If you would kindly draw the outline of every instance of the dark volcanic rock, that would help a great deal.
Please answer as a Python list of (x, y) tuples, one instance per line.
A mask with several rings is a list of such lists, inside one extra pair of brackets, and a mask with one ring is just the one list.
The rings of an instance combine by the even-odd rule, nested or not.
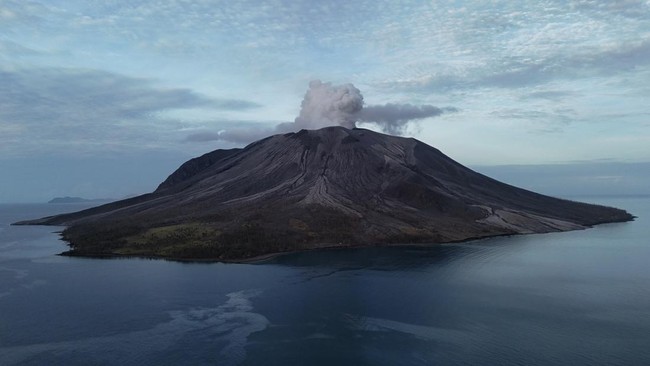
[(243, 258), (275, 252), (330, 246), (354, 246), (420, 242), (437, 243), (500, 235), (575, 230), (602, 223), (632, 220), (632, 216), (623, 210), (548, 197), (499, 182), (464, 167), (434, 148), (414, 139), (391, 136), (361, 129), (348, 130), (339, 126), (268, 137), (242, 149), (218, 150), (186, 162), (152, 193), (75, 213), (51, 217), (26, 223), (70, 226), (62, 234), (71, 244), (71, 254), (88, 255), (143, 255), (182, 258), (203, 258), (224, 259)]
[(155, 192), (161, 192), (174, 187), (178, 190), (182, 183), (194, 177), (214, 164), (235, 153), (239, 152), (242, 149), (230, 149), (228, 150), (216, 150), (205, 154), (199, 157), (191, 159), (183, 164), (163, 182), (159, 186)]

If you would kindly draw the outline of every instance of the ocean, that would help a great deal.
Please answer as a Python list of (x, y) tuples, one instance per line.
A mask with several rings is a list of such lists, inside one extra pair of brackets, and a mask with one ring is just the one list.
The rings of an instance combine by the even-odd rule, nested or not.
[(257, 264), (191, 263), (144, 259), (94, 259), (57, 256), (68, 247), (57, 236), (58, 227), (10, 226), (10, 222), (81, 209), (88, 205), (23, 204), (0, 205), (0, 365), (366, 365), (650, 365), (650, 197), (582, 197), (586, 201), (623, 208), (639, 217), (633, 222), (601, 225), (584, 231), (495, 238), (458, 244), (316, 251), (288, 254)]

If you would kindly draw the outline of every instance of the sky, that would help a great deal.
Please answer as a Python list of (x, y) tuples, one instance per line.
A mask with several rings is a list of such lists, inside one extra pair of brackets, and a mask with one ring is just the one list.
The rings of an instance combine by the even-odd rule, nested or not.
[[(583, 172), (572, 184), (600, 187), (608, 176), (620, 193), (649, 193), (650, 135), (650, 1), (316, 1), (276, 1), (0, 0), (0, 202), (41, 201), (64, 195), (117, 198), (150, 191), (185, 160), (216, 149), (240, 147), (255, 139), (304, 122), (304, 102), (317, 81), (334, 92), (349, 91), (363, 99), (363, 111), (352, 111), (357, 126), (416, 138), (436, 147), (463, 164), (503, 173), (492, 166), (513, 167), (506, 176), (525, 183), (524, 176), (578, 171)], [(545, 167), (522, 175), (522, 166)]]

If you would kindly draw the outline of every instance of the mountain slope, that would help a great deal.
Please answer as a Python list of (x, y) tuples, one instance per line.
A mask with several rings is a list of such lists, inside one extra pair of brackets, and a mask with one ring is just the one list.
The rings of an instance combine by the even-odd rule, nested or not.
[(185, 163), (152, 193), (75, 213), (26, 222), (30, 224), (67, 225), (63, 235), (71, 244), (71, 254), (88, 255), (139, 255), (184, 258), (234, 259), (282, 251), (329, 246), (348, 246), (424, 242), (438, 243), (501, 235), (573, 230), (601, 223), (632, 220), (632, 216), (622, 210), (552, 198), (504, 184), (470, 170), (449, 158), (436, 149), (417, 140), (386, 135), (366, 130), (329, 127), (319, 130), (303, 130), (297, 133), (272, 136), (254, 143), (243, 149), (218, 150)]

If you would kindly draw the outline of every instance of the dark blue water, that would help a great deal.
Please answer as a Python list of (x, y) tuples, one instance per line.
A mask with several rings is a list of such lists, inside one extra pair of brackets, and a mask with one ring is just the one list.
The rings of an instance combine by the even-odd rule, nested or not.
[(0, 205), (0, 365), (214, 365), (361, 364), (384, 365), (477, 364), (494, 365), (650, 365), (650, 198), (593, 198), (593, 202), (622, 207), (639, 216), (636, 222), (604, 225), (586, 231), (501, 238), (454, 245), (306, 252), (279, 257), (264, 264), (196, 264), (136, 259), (104, 260), (60, 257), (55, 254), (67, 249), (50, 227), (10, 227), (10, 222), (83, 207), (66, 205)]

